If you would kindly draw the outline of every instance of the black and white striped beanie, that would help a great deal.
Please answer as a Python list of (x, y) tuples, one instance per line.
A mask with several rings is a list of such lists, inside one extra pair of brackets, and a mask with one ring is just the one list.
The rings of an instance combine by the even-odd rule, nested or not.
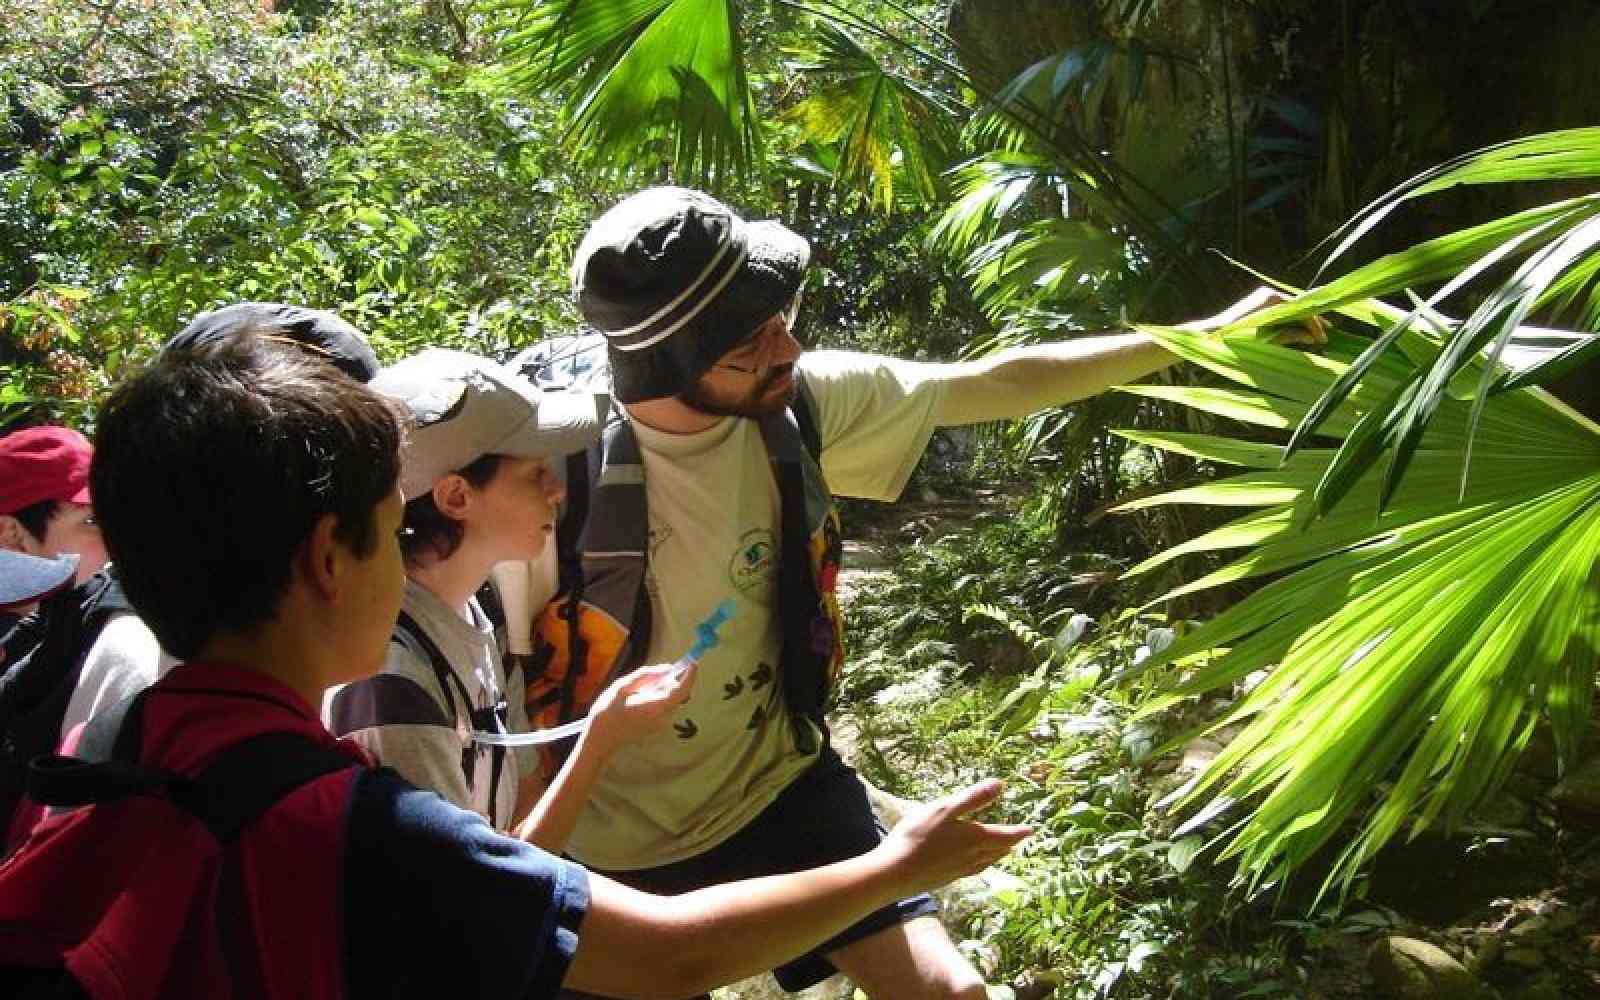
[(784, 308), (800, 288), (810, 253), (808, 241), (776, 221), (746, 222), (723, 203), (701, 192), (675, 187), (655, 187), (633, 194), (609, 210), (592, 225), (577, 251), (572, 275), (578, 304), (587, 321), (606, 336), (615, 398), (624, 403), (675, 395), (696, 381), (716, 360)]

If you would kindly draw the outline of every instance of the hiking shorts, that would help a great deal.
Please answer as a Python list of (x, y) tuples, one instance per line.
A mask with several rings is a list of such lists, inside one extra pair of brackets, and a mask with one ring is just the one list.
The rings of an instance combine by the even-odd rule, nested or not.
[[(816, 762), (780, 793), (775, 801), (735, 835), (703, 854), (652, 869), (600, 873), (639, 890), (670, 896), (726, 882), (813, 869), (868, 852), (880, 842), (886, 832), (874, 814), (859, 776), (826, 744)], [(795, 993), (821, 982), (837, 971), (825, 954), (917, 917), (936, 914), (939, 906), (930, 896), (921, 893), (875, 911), (810, 952), (772, 971), (781, 988)]]

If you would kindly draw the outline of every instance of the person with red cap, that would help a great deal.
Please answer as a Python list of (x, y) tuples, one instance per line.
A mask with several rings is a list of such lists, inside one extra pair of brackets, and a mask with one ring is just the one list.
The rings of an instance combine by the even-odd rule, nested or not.
[(49, 751), (94, 715), (153, 682), (174, 662), (123, 598), (110, 573), (105, 546), (93, 510), (89, 480), (93, 449), (84, 434), (63, 426), (35, 426), (0, 437), (0, 550), (8, 557), (0, 563), (0, 593), (31, 590), (20, 577), (41, 575), (38, 566), (65, 567), (59, 586), (32, 599), (7, 601), (0, 605), (0, 669), (9, 688), (0, 699), (0, 740), (6, 747), (0, 758), (0, 847), (24, 833), (39, 819), (39, 810), (16, 803), (16, 756)]
[(93, 516), (88, 479), (92, 453), (89, 441), (80, 432), (62, 426), (39, 426), (19, 430), (0, 438), (0, 548), (46, 558), (74, 555), (78, 556), (77, 579), (81, 583), (103, 566), (106, 560), (105, 548)]

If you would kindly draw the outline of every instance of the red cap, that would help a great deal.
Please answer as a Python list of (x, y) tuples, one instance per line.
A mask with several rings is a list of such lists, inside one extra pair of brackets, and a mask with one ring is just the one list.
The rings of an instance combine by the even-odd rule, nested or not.
[(82, 504), (90, 503), (89, 478), (92, 448), (87, 438), (76, 430), (58, 426), (41, 426), (20, 430), (0, 438), (0, 514), (11, 514), (42, 501), (56, 500)]

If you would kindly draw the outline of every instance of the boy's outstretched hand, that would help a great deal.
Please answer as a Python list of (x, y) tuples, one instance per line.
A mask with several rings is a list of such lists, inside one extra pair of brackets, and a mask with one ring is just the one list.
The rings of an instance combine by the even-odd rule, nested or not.
[(906, 893), (926, 891), (987, 868), (1033, 832), (1028, 826), (981, 823), (963, 818), (986, 807), (998, 797), (1003, 787), (1001, 781), (990, 779), (921, 805), (907, 813), (875, 850), (884, 852), (887, 861), (905, 881)]
[(672, 663), (639, 668), (615, 681), (600, 694), (590, 711), (589, 740), (611, 750), (639, 739), (663, 725), (674, 709), (689, 699), (697, 668), (692, 664), (681, 670)]

